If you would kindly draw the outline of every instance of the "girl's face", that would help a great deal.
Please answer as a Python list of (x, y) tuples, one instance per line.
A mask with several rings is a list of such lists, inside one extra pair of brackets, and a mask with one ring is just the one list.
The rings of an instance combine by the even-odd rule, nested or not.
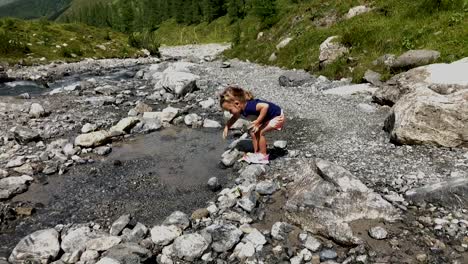
[(239, 101), (235, 101), (233, 102), (227, 102), (223, 103), (222, 108), (227, 111), (228, 111), (233, 115), (239, 115), (242, 113), (243, 107), (242, 109), (242, 105)]

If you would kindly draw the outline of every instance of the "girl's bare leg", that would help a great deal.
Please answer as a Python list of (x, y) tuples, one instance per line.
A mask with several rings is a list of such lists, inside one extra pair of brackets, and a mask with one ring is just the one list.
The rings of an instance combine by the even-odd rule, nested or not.
[(250, 135), (252, 139), (253, 149), (254, 147), (254, 153), (257, 153), (259, 149), (258, 141), (259, 137), (259, 133), (256, 133), (250, 132)]
[(260, 128), (260, 133), (258, 141), (259, 151), (264, 155), (268, 154), (267, 153), (267, 144), (265, 136), (265, 132), (266, 133), (270, 131), (275, 129), (274, 128), (267, 125), (265, 125)]

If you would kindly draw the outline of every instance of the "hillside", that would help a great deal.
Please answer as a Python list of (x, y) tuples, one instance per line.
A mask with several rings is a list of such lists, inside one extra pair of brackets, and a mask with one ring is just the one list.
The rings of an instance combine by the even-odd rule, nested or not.
[[(45, 20), (31, 21), (9, 18), (0, 19), (0, 62), (18, 63), (20, 60), (22, 64), (44, 63), (48, 61), (55, 60), (76, 61), (85, 58), (101, 58), (130, 57), (141, 55), (139, 48), (129, 46), (129, 38), (125, 34), (112, 31), (108, 29), (102, 29), (80, 24), (62, 24), (49, 22)], [(134, 39), (133, 44), (140, 39)]]
[(5, 17), (7, 16), (28, 19), (44, 17), (54, 19), (62, 12), (66, 9), (72, 0), (2, 0), (0, 3), (0, 17)]

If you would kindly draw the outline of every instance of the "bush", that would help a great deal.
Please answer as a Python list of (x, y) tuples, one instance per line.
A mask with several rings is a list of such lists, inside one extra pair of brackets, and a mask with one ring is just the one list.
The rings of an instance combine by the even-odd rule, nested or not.
[(140, 49), (147, 49), (150, 53), (152, 55), (160, 56), (159, 49), (160, 45), (154, 33), (154, 32), (145, 31), (143, 32), (134, 32), (129, 35), (128, 40), (128, 44), (133, 47)]
[(83, 52), (78, 44), (72, 44), (66, 47), (62, 47), (60, 51), (62, 56), (68, 58), (70, 58), (79, 57), (83, 55)]
[(420, 6), (421, 11), (429, 13), (432, 13), (440, 11), (457, 10), (462, 10), (466, 7), (468, 6), (468, 1), (466, 0), (423, 0)]
[(0, 31), (0, 54), (9, 56), (19, 54), (26, 54), (30, 52), (30, 48), (24, 43), (20, 41), (15, 37), (5, 33), (6, 32)]

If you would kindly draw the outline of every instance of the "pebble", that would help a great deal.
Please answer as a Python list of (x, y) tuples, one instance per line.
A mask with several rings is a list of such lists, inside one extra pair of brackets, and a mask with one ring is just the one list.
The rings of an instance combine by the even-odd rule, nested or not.
[(370, 229), (369, 232), (370, 237), (375, 238), (373, 239), (381, 240), (387, 238), (388, 233), (387, 232), (383, 227), (377, 226)]
[(322, 261), (333, 260), (337, 258), (337, 254), (335, 250), (328, 249), (324, 249), (326, 250), (323, 250), (319, 253), (321, 262)]

